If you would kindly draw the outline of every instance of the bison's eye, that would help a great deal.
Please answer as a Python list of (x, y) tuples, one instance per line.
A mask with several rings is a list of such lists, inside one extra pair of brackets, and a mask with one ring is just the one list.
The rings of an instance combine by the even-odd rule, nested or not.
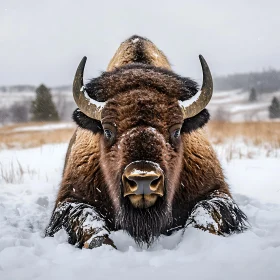
[(171, 126), (169, 130), (171, 141), (174, 143), (178, 142), (179, 137), (180, 139), (181, 124), (176, 124), (172, 126)]
[(108, 129), (104, 129), (104, 135), (107, 139), (111, 139), (113, 136), (113, 132)]
[(104, 135), (104, 139), (105, 139), (107, 145), (110, 146), (114, 143), (116, 135), (116, 127), (114, 125), (106, 123), (107, 124), (103, 124)]
[(175, 138), (179, 138), (180, 136), (180, 129), (176, 129), (173, 133), (173, 137)]

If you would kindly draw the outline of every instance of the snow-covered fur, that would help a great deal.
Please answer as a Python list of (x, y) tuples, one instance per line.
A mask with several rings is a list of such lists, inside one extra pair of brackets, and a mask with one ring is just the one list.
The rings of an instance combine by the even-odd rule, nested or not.
[(192, 212), (186, 224), (187, 226), (191, 225), (194, 227), (204, 230), (206, 230), (212, 233), (222, 235), (224, 236), (229, 235), (235, 232), (241, 232), (249, 226), (248, 222), (246, 220), (246, 216), (239, 208), (232, 198), (225, 194), (218, 191), (213, 191), (207, 200), (203, 200), (197, 203)]

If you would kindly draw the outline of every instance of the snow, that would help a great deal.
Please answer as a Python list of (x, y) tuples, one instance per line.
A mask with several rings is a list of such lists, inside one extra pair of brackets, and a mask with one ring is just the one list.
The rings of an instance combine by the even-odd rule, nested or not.
[(238, 105), (230, 109), (231, 113), (238, 113), (242, 111), (246, 112), (254, 110), (264, 109), (268, 110), (267, 109), (270, 104), (268, 101), (267, 103), (255, 104), (239, 105), (238, 107)]
[(74, 123), (58, 123), (56, 124), (51, 124), (36, 126), (29, 126), (21, 127), (13, 129), (13, 132), (17, 132), (32, 131), (44, 131), (53, 130), (64, 129), (73, 128), (75, 127)]
[(154, 52), (152, 53), (155, 58), (157, 59), (159, 56), (157, 53)]
[[(215, 147), (220, 158), (235, 199), (239, 205), (249, 218), (251, 229), (244, 233), (227, 237), (220, 237), (192, 228), (185, 229), (184, 236), (182, 229), (169, 237), (163, 237), (151, 248), (138, 248), (132, 239), (121, 231), (112, 233), (110, 237), (114, 240), (117, 250), (107, 246), (91, 250), (85, 249), (80, 250), (67, 243), (67, 234), (63, 231), (58, 232), (54, 238), (43, 238), (43, 233), (50, 217), (61, 177), (65, 153), (67, 148), (66, 144), (47, 145), (37, 148), (21, 150), (0, 150), (0, 280), (20, 279), (86, 279), (90, 278), (97, 279), (194, 279), (261, 280), (265, 279), (274, 280), (280, 279), (279, 261), (280, 257), (280, 186), (279, 157), (265, 154), (261, 152), (253, 154), (252, 158), (234, 157), (229, 160), (225, 160), (223, 145)], [(3, 173), (7, 175), (12, 174), (14, 178), (10, 183), (2, 178)], [(22, 171), (14, 170), (22, 166)]]
[(207, 107), (208, 108), (213, 118), (217, 117), (221, 119), (221, 114), (227, 120), (232, 122), (255, 121), (265, 121), (269, 120), (268, 108), (271, 103), (273, 96), (280, 98), (280, 91), (275, 92), (271, 93), (258, 94), (257, 101), (255, 102), (249, 102), (249, 92), (240, 89), (238, 90), (224, 91), (218, 92), (214, 91), (212, 98)]
[(130, 176), (141, 175), (145, 175), (158, 176), (156, 175), (158, 174), (153, 171), (148, 171), (136, 169), (133, 169), (130, 175)]
[[(138, 163), (143, 164), (143, 162), (147, 163), (147, 164), (151, 165), (157, 169), (163, 172), (163, 171), (158, 163), (156, 163), (152, 161), (144, 160), (146, 161), (135, 161), (127, 165), (124, 170), (127, 170), (130, 166), (135, 164)], [(133, 173), (138, 173), (136, 174), (145, 173), (147, 174), (148, 172), (141, 170), (133, 169)]]
[(180, 107), (184, 108), (183, 109), (190, 106), (192, 104), (197, 101), (200, 96), (201, 92), (200, 90), (199, 92), (190, 98), (190, 99), (182, 101), (180, 99), (178, 102)]
[[(92, 104), (96, 106), (98, 110), (102, 110), (106, 104), (106, 102), (100, 102), (93, 99), (89, 97), (88, 92), (87, 94), (86, 90), (84, 90), (84, 95), (87, 101), (88, 101), (88, 105)], [(81, 90), (81, 92), (83, 88), (82, 86)]]
[(201, 206), (198, 206), (193, 213), (194, 221), (198, 224), (206, 228), (209, 224), (213, 224), (215, 232), (216, 231), (218, 231), (218, 225), (213, 218), (206, 209)]

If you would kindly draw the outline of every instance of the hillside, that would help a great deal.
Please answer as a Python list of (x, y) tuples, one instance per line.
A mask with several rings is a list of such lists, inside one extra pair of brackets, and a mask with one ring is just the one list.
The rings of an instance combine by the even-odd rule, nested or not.
[(264, 70), (261, 72), (241, 73), (218, 77), (214, 78), (215, 89), (219, 91), (230, 90), (241, 89), (245, 91), (250, 89), (254, 87), (258, 93), (271, 93), (280, 90), (280, 71), (272, 69)]
[(275, 96), (280, 98), (280, 90), (276, 92), (261, 94), (257, 94), (257, 101), (253, 102), (249, 102), (249, 92), (238, 89), (237, 90), (225, 91), (220, 91), (214, 92), (213, 97), (208, 106), (208, 108), (211, 113), (213, 119), (217, 120), (221, 120), (234, 122), (251, 121), (265, 121), (269, 120), (268, 112), (268, 108), (271, 103), (272, 98)]
[[(219, 91), (215, 91), (212, 99), (208, 106), (210, 112), (213, 119), (235, 122), (250, 121), (265, 121), (269, 120), (268, 115), (268, 106), (270, 105), (271, 101), (274, 96), (280, 98), (280, 90), (275, 92), (262, 94), (257, 94), (257, 102), (249, 102), (249, 92), (242, 89), (235, 89), (237, 90)], [(0, 90), (0, 109), (9, 109), (14, 104), (24, 104), (28, 107), (30, 106), (31, 102), (35, 97), (35, 92), (31, 87), (23, 88), (19, 91), (18, 88), (12, 87), (6, 88), (5, 92)], [(76, 106), (74, 102), (70, 86), (55, 87), (52, 90), (53, 99), (57, 107), (60, 116), (63, 121), (70, 121), (72, 113)], [(8, 120), (4, 123), (12, 123)], [(1, 115), (0, 117), (0, 124), (1, 122)]]

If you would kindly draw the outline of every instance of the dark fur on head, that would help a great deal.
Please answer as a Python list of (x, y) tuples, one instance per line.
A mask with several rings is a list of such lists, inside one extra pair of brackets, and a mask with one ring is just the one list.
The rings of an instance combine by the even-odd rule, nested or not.
[(90, 130), (91, 131), (94, 133), (101, 133), (103, 130), (101, 122), (97, 120), (90, 118), (78, 109), (76, 109), (73, 113), (72, 117), (73, 119), (79, 127)]
[(147, 55), (145, 51), (145, 43), (150, 40), (146, 39), (148, 38), (141, 37), (137, 35), (133, 35), (127, 40), (130, 40), (132, 42), (136, 42), (134, 50), (134, 54), (133, 61), (134, 63), (138, 63), (151, 64), (150, 58)]
[(204, 109), (198, 114), (190, 118), (185, 119), (181, 129), (181, 133), (189, 133), (199, 128), (201, 128), (209, 121), (210, 117), (210, 115), (207, 109)]
[[(102, 125), (100, 121), (90, 118), (83, 113), (78, 109), (76, 109), (73, 113), (73, 119), (79, 127), (92, 131), (94, 133), (102, 133), (103, 131)], [(207, 109), (205, 109), (195, 116), (191, 118), (185, 119), (181, 129), (181, 133), (189, 133), (199, 128), (201, 128), (209, 121), (210, 117), (210, 115)]]
[(161, 93), (178, 99), (183, 101), (189, 99), (197, 93), (198, 89), (197, 83), (190, 79), (182, 77), (169, 70), (162, 68), (144, 64), (142, 63), (133, 63), (117, 68), (112, 71), (102, 73), (100, 77), (92, 79), (86, 86), (86, 89), (90, 97), (98, 101), (106, 101), (111, 98), (120, 93), (135, 89), (154, 89)]

